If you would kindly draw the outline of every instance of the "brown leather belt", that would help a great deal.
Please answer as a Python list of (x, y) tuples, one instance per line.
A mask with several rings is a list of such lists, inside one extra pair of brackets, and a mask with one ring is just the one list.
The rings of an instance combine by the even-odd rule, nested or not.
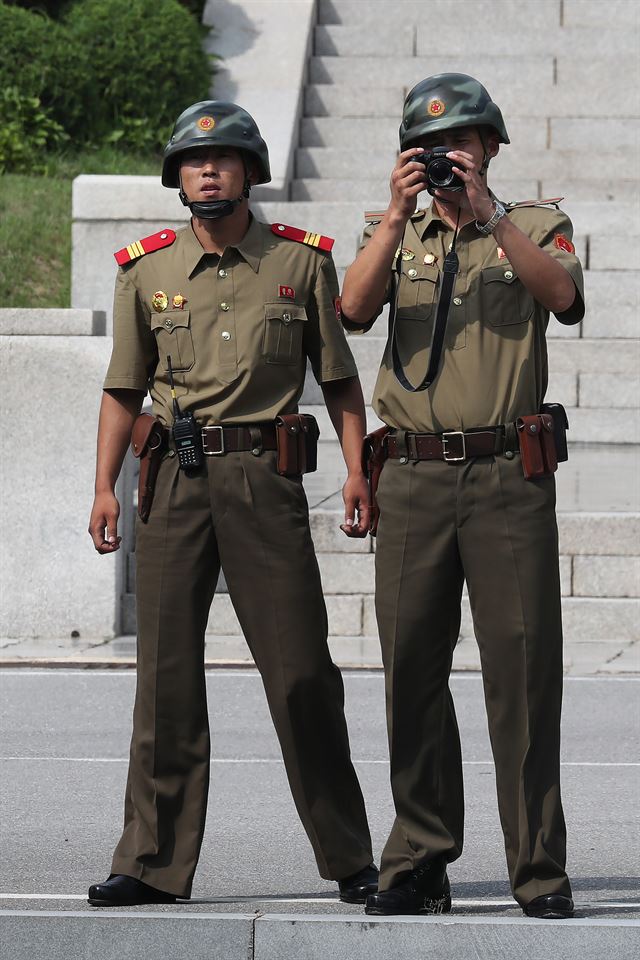
[(251, 451), (258, 454), (263, 450), (276, 450), (276, 428), (273, 422), (240, 426), (209, 426), (201, 429), (204, 454), (208, 456), (220, 456), (230, 452)]
[[(447, 462), (462, 462), (470, 458), (493, 455), (511, 451), (505, 450), (505, 428), (501, 426), (483, 428), (467, 432), (457, 431), (448, 431), (441, 434), (422, 434), (397, 431), (386, 438), (386, 448), (388, 457), (395, 459), (416, 460), (443, 460)], [(406, 445), (401, 441), (406, 436)]]

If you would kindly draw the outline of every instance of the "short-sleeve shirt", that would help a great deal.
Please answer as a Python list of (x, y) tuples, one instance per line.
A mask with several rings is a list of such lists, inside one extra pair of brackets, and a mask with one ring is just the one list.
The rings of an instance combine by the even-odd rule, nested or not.
[(177, 231), (174, 243), (138, 259), (118, 270), (115, 289), (113, 352), (103, 388), (108, 390), (121, 388), (151, 392), (154, 413), (169, 425), (173, 420), (167, 360), (170, 356), (181, 411), (192, 410), (202, 425), (258, 422), (272, 419), (281, 414), (295, 412), (304, 384), (307, 357), (318, 383), (357, 376), (357, 368), (335, 309), (339, 286), (331, 254), (274, 234), (269, 225), (252, 218), (242, 242), (226, 248), (221, 256), (205, 252), (189, 224)]
[[(438, 376), (427, 390), (411, 393), (403, 388), (394, 374), (390, 342), (385, 349), (372, 401), (379, 418), (397, 429), (434, 433), (508, 423), (520, 416), (538, 412), (544, 399), (548, 381), (546, 333), (550, 313), (528, 292), (494, 237), (480, 234), (472, 221), (461, 229), (455, 246), (460, 264), (451, 304)], [(425, 377), (441, 284), (443, 262), (453, 238), (453, 230), (440, 218), (434, 204), (414, 214), (407, 224), (402, 242), (403, 253), (399, 283), (396, 325), (398, 352), (410, 384), (418, 385)], [(577, 288), (573, 306), (557, 318), (566, 325), (580, 322), (584, 313), (582, 269), (571, 244), (573, 229), (568, 217), (558, 209), (532, 205), (511, 208), (508, 216), (531, 240), (554, 257), (570, 274)], [(359, 328), (343, 316), (344, 327), (353, 332), (365, 332), (375, 322)], [(393, 264), (387, 284), (386, 301), (391, 299), (394, 289)], [(374, 222), (366, 227), (362, 246), (368, 242), (378, 225)]]

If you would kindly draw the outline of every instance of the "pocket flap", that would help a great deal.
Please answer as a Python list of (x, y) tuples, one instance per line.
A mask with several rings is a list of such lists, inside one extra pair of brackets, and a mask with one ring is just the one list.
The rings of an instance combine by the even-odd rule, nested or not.
[(265, 303), (265, 318), (268, 320), (279, 320), (286, 326), (295, 321), (303, 321), (307, 319), (306, 311), (304, 306), (292, 303), (272, 302)]
[(152, 314), (150, 324), (151, 331), (161, 328), (170, 332), (175, 328), (188, 328), (190, 325), (190, 310), (174, 309)]
[(513, 269), (505, 266), (493, 266), (482, 270), (482, 279), (485, 284), (497, 281), (503, 283), (510, 284), (518, 279), (517, 275)]
[(439, 268), (434, 264), (426, 264), (413, 261), (402, 261), (401, 268), (401, 274), (411, 281), (426, 280), (436, 283), (439, 276)]

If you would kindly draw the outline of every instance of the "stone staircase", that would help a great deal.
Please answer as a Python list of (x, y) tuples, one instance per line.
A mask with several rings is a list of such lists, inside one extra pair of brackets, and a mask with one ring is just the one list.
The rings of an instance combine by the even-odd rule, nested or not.
[[(512, 142), (491, 164), (491, 185), (506, 200), (565, 195), (563, 206), (574, 222), (576, 247), (585, 267), (587, 315), (579, 328), (566, 328), (552, 321), (549, 330), (550, 384), (547, 398), (564, 402), (570, 417), (571, 458), (558, 475), (565, 633), (572, 641), (633, 643), (638, 636), (640, 514), (637, 479), (639, 352), (638, 347), (639, 195), (640, 71), (637, 58), (638, 20), (635, 3), (619, 0), (603, 5), (587, 0), (411, 0), (319, 0), (289, 203), (257, 203), (257, 213), (264, 219), (294, 224), (336, 237), (334, 255), (340, 278), (354, 257), (363, 224), (363, 210), (387, 206), (389, 173), (395, 160), (400, 113), (406, 91), (422, 77), (442, 71), (468, 72), (482, 81), (501, 106)], [(308, 379), (302, 404), (321, 421), (321, 474), (307, 478), (313, 530), (327, 599), (331, 634), (342, 639), (355, 660), (377, 658), (373, 604), (373, 542), (349, 541), (338, 531), (342, 466), (318, 387)], [(369, 333), (350, 340), (369, 404), (386, 335), (385, 313)], [(236, 636), (240, 629), (223, 584), (214, 601), (209, 628), (212, 635)], [(461, 637), (473, 637), (469, 611), (465, 609)], [(378, 421), (368, 406), (370, 426)]]

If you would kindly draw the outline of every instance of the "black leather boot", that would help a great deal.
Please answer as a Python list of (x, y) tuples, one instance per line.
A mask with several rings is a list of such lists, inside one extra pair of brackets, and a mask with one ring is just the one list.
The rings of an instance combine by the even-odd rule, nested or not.
[(450, 886), (446, 871), (447, 862), (443, 857), (436, 857), (412, 871), (402, 883), (386, 891), (373, 894), (367, 897), (365, 909), (365, 913), (369, 915), (419, 914), (437, 914), (446, 913), (451, 910)]
[(378, 888), (378, 882), (379, 872), (376, 866), (372, 863), (354, 874), (339, 881), (338, 880), (340, 900), (347, 903), (355, 903), (362, 904), (366, 902), (367, 896), (376, 892)]
[(544, 919), (567, 919), (573, 917), (574, 913), (574, 904), (572, 898), (556, 894), (539, 896), (535, 898), (523, 907), (523, 911), (526, 916)]
[(174, 895), (166, 893), (144, 883), (134, 878), (123, 875), (111, 875), (105, 882), (92, 885), (88, 892), (88, 903), (94, 906), (125, 906), (155, 903), (175, 903), (176, 899)]

